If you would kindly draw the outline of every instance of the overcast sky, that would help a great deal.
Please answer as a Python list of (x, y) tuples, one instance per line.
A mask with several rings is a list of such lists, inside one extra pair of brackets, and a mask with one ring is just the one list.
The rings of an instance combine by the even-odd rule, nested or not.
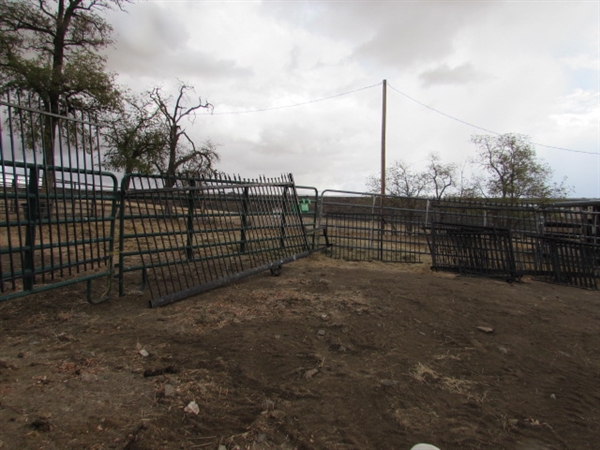
[(115, 30), (116, 43), (108, 55), (108, 69), (119, 74), (117, 82), (139, 91), (158, 85), (172, 91), (180, 80), (195, 87), (197, 94), (214, 105), (213, 115), (201, 114), (187, 129), (198, 142), (209, 139), (219, 145), (220, 171), (250, 177), (293, 173), (297, 184), (325, 189), (366, 190), (366, 177), (380, 173), (382, 80), (388, 80), (387, 161), (404, 160), (421, 169), (429, 153), (437, 152), (443, 161), (463, 165), (476, 154), (470, 136), (486, 132), (462, 123), (467, 122), (497, 133), (513, 132), (527, 134), (533, 142), (572, 151), (536, 145), (537, 155), (553, 168), (556, 181), (566, 177), (575, 197), (600, 197), (600, 5), (599, 1), (141, 1), (127, 6), (127, 13), (113, 12), (108, 17)]

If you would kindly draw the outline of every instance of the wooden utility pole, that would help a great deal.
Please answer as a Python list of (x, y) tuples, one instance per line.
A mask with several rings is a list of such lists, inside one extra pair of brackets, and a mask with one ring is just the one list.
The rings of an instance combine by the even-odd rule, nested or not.
[(386, 181), (385, 183), (386, 175), (386, 117), (387, 89), (387, 80), (384, 79), (383, 82), (382, 115), (381, 138), (381, 194), (385, 196), (386, 188)]

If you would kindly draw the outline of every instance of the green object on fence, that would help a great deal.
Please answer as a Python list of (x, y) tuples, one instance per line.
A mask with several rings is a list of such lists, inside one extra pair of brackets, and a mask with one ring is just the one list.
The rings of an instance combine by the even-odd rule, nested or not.
[(311, 203), (310, 199), (304, 198), (305, 199), (301, 199), (299, 203), (300, 207), (300, 212), (305, 213), (305, 212), (309, 212), (310, 208), (310, 203)]

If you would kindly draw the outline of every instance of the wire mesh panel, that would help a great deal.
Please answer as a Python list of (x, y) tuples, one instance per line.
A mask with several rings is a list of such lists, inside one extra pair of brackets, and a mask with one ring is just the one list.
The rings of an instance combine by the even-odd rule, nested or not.
[(48, 114), (33, 108), (20, 106), (0, 100), (2, 127), (0, 133), (1, 156), (0, 191), (0, 301), (68, 284), (102, 277), (106, 278), (105, 292), (90, 301), (99, 301), (105, 298), (110, 286), (114, 240), (114, 229), (117, 199), (117, 179), (111, 174), (97, 170), (100, 158), (98, 129), (94, 123), (86, 120)]
[(466, 274), (498, 276), (513, 280), (518, 278), (512, 246), (510, 231), (506, 229), (500, 229), (488, 227), (479, 227), (471, 225), (455, 225), (441, 224), (433, 222), (428, 236), (432, 259), (432, 270), (448, 270)]
[(425, 201), (419, 199), (377, 195), (344, 191), (326, 190), (321, 196), (321, 224), (326, 230), (330, 248), (330, 255), (335, 258), (350, 260), (377, 260), (387, 262), (420, 262), (422, 254), (428, 254), (426, 239), (422, 231), (425, 218)]
[(149, 284), (152, 298), (151, 307), (173, 302), (262, 270), (271, 269), (276, 272), (282, 264), (308, 254), (312, 249), (299, 207), (300, 203), (291, 175), (277, 179), (242, 180), (229, 178), (210, 180), (187, 178), (168, 179), (160, 176), (131, 175), (122, 180), (123, 204), (120, 226), (121, 230), (119, 266), (121, 275), (120, 288), (122, 293), (125, 273), (142, 270)]

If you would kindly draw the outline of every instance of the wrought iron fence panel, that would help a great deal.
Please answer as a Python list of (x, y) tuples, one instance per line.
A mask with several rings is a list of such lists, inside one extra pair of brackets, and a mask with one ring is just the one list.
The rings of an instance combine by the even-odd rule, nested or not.
[(124, 293), (125, 277), (128, 272), (140, 272), (151, 290), (151, 306), (163, 305), (205, 291), (250, 274), (269, 269), (276, 273), (282, 264), (309, 254), (313, 249), (300, 209), (301, 204), (291, 175), (275, 179), (244, 180), (237, 178), (227, 178), (206, 180), (180, 177), (174, 185), (163, 177), (135, 174), (126, 176), (122, 183), (123, 196), (121, 213), (119, 254), (120, 294)]
[(593, 202), (574, 204), (543, 204), (469, 201), (461, 200), (441, 200), (432, 202), (429, 215), (431, 221), (448, 227), (472, 226), (510, 229), (511, 243), (517, 273), (535, 275), (560, 283), (592, 288), (596, 288), (596, 280), (600, 266), (600, 224), (600, 212)]
[[(30, 107), (24, 107), (1, 99), (0, 158), (0, 301), (82, 281), (88, 281), (88, 300), (95, 302), (105, 299), (110, 287), (118, 184), (115, 175), (99, 170), (100, 154), (99, 129), (92, 121), (50, 114)], [(106, 278), (106, 285), (96, 299), (91, 297), (91, 279)]]
[(431, 232), (428, 236), (432, 259), (432, 270), (447, 270), (456, 271), (463, 274), (498, 276), (511, 280), (517, 279), (521, 276), (517, 272), (513, 250), (510, 230), (497, 228), (471, 225), (451, 225), (434, 222), (431, 226)]

